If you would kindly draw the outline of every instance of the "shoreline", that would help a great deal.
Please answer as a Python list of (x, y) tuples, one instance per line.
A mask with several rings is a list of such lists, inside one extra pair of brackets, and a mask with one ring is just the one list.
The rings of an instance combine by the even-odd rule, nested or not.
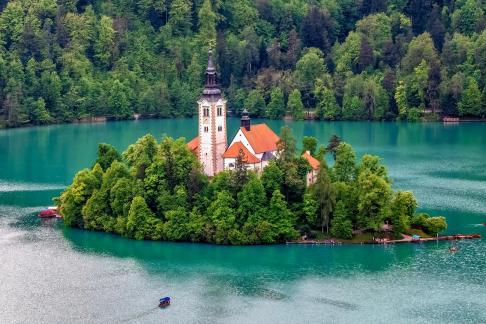
[[(0, 123), (0, 130), (17, 129), (39, 127), (45, 127), (57, 125), (82, 124), (95, 124), (108, 123), (122, 121), (154, 120), (186, 119), (191, 119), (197, 117), (196, 115), (191, 117), (169, 117), (169, 118), (149, 116), (143, 116), (139, 114), (134, 114), (131, 118), (119, 119), (107, 116), (90, 117), (86, 117), (64, 122), (56, 122), (45, 124), (27, 124), (11, 127), (6, 127), (4, 124)], [(305, 118), (300, 121), (309, 122), (315, 121), (320, 122), (382, 122), (387, 123), (391, 122), (408, 123), (425, 123), (423, 124), (432, 123), (441, 123), (445, 125), (457, 125), (463, 123), (486, 123), (486, 119), (459, 119), (459, 121), (428, 120), (411, 121), (393, 120), (320, 120), (313, 118)], [(286, 122), (295, 121), (292, 117), (285, 116), (281, 119), (278, 119)], [(257, 117), (263, 120), (274, 120), (264, 117)], [(231, 117), (237, 117), (237, 115), (232, 115)]]
[(397, 240), (366, 241), (360, 242), (355, 242), (347, 240), (332, 239), (322, 240), (301, 240), (289, 241), (285, 243), (288, 245), (365, 245), (379, 245), (412, 243), (413, 244), (428, 242), (443, 241), (457, 241), (462, 240), (481, 239), (481, 234), (456, 234), (454, 235), (446, 235), (435, 237), (424, 238), (420, 238), (416, 240), (409, 236), (404, 236), (404, 238)]

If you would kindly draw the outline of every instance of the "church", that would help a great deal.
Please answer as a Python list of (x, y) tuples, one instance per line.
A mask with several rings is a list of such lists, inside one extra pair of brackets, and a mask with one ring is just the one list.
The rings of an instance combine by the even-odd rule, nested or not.
[[(242, 114), (240, 127), (228, 146), (226, 117), (227, 113), (227, 101), (222, 97), (222, 93), (217, 81), (216, 69), (213, 60), (211, 51), (209, 51), (208, 64), (205, 74), (205, 85), (202, 96), (198, 101), (198, 135), (186, 145), (196, 155), (203, 166), (204, 173), (211, 177), (224, 170), (234, 170), (238, 155), (242, 152), (247, 169), (260, 173), (277, 154), (277, 144), (280, 138), (265, 124), (252, 125), (249, 114), (245, 109)], [(311, 169), (306, 178), (306, 182), (308, 186), (315, 184), (320, 163), (306, 151), (301, 157), (308, 161)]]
[(189, 149), (196, 154), (204, 169), (204, 173), (211, 177), (224, 170), (230, 170), (234, 168), (238, 156), (241, 150), (244, 156), (244, 160), (249, 170), (259, 173), (277, 155), (277, 144), (279, 137), (265, 124), (252, 125), (249, 113), (245, 110), (242, 115), (240, 128), (228, 146), (226, 117), (227, 113), (227, 101), (222, 97), (222, 93), (217, 81), (217, 75), (211, 52), (209, 50), (208, 65), (205, 74), (205, 85), (202, 96), (198, 101), (198, 136), (188, 143)]

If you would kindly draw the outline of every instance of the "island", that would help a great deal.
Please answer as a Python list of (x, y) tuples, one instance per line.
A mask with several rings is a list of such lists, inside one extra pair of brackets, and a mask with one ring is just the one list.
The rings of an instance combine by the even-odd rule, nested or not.
[[(211, 178), (204, 174), (202, 165), (183, 139), (162, 138), (159, 143), (151, 134), (142, 137), (121, 155), (109, 144), (99, 144), (98, 157), (92, 168), (80, 171), (59, 198), (58, 203), (66, 225), (83, 229), (108, 232), (135, 239), (195, 242), (238, 245), (283, 243), (301, 238), (334, 238), (347, 242), (362, 242), (374, 237), (394, 239), (407, 235), (434, 236), (447, 227), (445, 217), (433, 217), (416, 211), (417, 203), (413, 193), (405, 191), (394, 191), (386, 169), (378, 156), (364, 155), (358, 162), (351, 146), (334, 136), (327, 147), (318, 144), (313, 137), (305, 137), (303, 145), (304, 155), (297, 154), (297, 145), (290, 128), (284, 127), (278, 142), (276, 157), (259, 173), (248, 170), (242, 149), (237, 157), (234, 169), (221, 171)], [(306, 176), (313, 170), (305, 154), (320, 162), (314, 183), (306, 186)], [(330, 168), (326, 162), (326, 157), (333, 162)]]
[[(321, 239), (330, 238), (360, 242), (377, 238), (400, 239), (406, 234), (424, 237), (436, 234), (447, 227), (445, 218), (416, 213), (417, 201), (411, 192), (393, 191), (386, 167), (378, 156), (364, 155), (358, 162), (352, 147), (334, 134), (327, 146), (320, 145), (315, 137), (305, 137), (299, 151), (290, 127), (284, 126), (279, 137), (266, 123), (253, 125), (248, 111), (243, 110), (240, 127), (231, 141), (227, 141), (227, 104), (217, 79), (217, 73), (211, 51), (209, 51), (203, 92), (198, 101), (198, 136), (186, 143), (184, 139), (165, 137), (159, 142), (151, 135), (144, 136), (120, 155), (115, 148), (107, 144), (99, 145), (97, 159), (93, 167), (79, 172), (58, 200), (59, 208), (66, 225), (92, 230), (109, 232), (136, 239), (203, 242), (222, 244), (272, 244), (316, 237)], [(327, 157), (333, 165), (328, 168)]]

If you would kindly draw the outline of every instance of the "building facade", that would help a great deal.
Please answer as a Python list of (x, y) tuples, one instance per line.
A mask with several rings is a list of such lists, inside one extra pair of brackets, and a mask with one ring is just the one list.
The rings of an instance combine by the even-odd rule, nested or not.
[(209, 176), (213, 176), (224, 169), (223, 155), (227, 147), (227, 132), (226, 127), (227, 101), (222, 97), (220, 88), (217, 83), (217, 77), (211, 51), (209, 52), (208, 65), (205, 75), (205, 87), (202, 95), (198, 102), (198, 116), (199, 122), (198, 137), (199, 149), (197, 153), (199, 159), (203, 165), (205, 174)]
[(230, 170), (235, 168), (237, 158), (241, 154), (248, 169), (257, 172), (261, 172), (271, 159), (275, 158), (277, 154), (277, 144), (279, 137), (265, 124), (251, 125), (251, 120), (247, 110), (242, 113), (241, 126), (228, 147), (227, 142), (227, 101), (222, 97), (221, 90), (217, 82), (217, 76), (211, 50), (208, 59), (208, 66), (205, 73), (205, 86), (202, 95), (198, 101), (198, 136), (188, 143), (189, 149), (195, 153), (203, 166), (204, 173), (211, 177), (224, 170)]

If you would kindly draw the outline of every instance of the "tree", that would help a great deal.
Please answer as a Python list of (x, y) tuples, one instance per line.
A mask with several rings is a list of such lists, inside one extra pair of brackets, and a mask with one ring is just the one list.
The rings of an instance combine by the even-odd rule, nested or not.
[[(187, 0), (174, 0), (171, 4), (169, 15), (169, 19), (168, 23), (172, 30), (173, 36), (184, 36), (188, 34), (190, 30), (191, 26), (191, 3)], [(209, 23), (209, 21), (205, 21), (204, 23)]]
[(267, 111), (266, 116), (271, 119), (278, 119), (282, 118), (285, 114), (285, 108), (284, 95), (280, 87), (274, 87), (272, 90), (271, 94), (271, 98), (269, 103), (267, 107)]
[(270, 161), (268, 165), (264, 169), (262, 173), (261, 180), (266, 192), (268, 197), (270, 198), (275, 190), (281, 190), (283, 183), (283, 176), (284, 176), (283, 172), (280, 168), (275, 161)]
[(446, 221), (444, 217), (430, 217), (426, 219), (426, 227), (427, 233), (432, 234), (430, 235), (435, 235), (444, 230), (447, 229), (447, 225)]
[(127, 161), (129, 166), (132, 167), (134, 176), (139, 179), (144, 179), (146, 169), (153, 163), (155, 158), (158, 151), (158, 147), (156, 139), (151, 135), (149, 134), (139, 139), (138, 139), (136, 143), (129, 146), (127, 150), (123, 154), (123, 158)]
[(335, 237), (343, 239), (348, 239), (346, 240), (352, 239), (353, 233), (352, 222), (348, 218), (346, 214), (346, 209), (343, 201), (339, 201), (336, 205), (333, 218), (331, 222), (331, 234)]
[(381, 160), (376, 156), (364, 155), (358, 169), (357, 188), (358, 186), (358, 225), (362, 228), (374, 230), (379, 230), (383, 221), (389, 217), (390, 213), (390, 204), (392, 197), (392, 191), (387, 174), (386, 168), (378, 162)]
[(315, 6), (310, 6), (309, 10), (306, 15), (303, 19), (301, 24), (300, 31), (301, 38), (303, 42), (305, 47), (312, 47), (319, 48), (323, 50), (328, 50), (330, 45), (333, 42), (329, 38), (328, 28), (332, 27), (332, 23), (328, 13), (323, 11)]
[(112, 26), (113, 26), (113, 22), (112, 18), (106, 16), (102, 16), (99, 23), (97, 33), (96, 32), (97, 37), (94, 43), (94, 57), (101, 68), (107, 69), (111, 67), (113, 56), (115, 35), (115, 31)]
[(33, 110), (31, 113), (31, 121), (32, 119), (34, 124), (44, 124), (49, 122), (51, 118), (50, 117), (49, 112), (47, 111), (45, 102), (43, 98), (39, 98), (38, 100), (34, 102), (34, 105)]
[(236, 193), (240, 192), (241, 188), (247, 183), (249, 177), (247, 159), (242, 149), (240, 149), (237, 157), (235, 161), (235, 166), (233, 171), (231, 174), (231, 182), (232, 192)]
[(310, 136), (304, 136), (303, 141), (303, 152), (309, 151), (312, 156), (315, 156), (318, 142), (317, 138)]
[(360, 72), (364, 71), (368, 67), (373, 65), (374, 63), (374, 59), (373, 50), (370, 43), (367, 38), (363, 36), (361, 39), (360, 50), (358, 61), (358, 71)]
[(296, 151), (296, 142), (291, 129), (289, 126), (283, 126), (281, 130), (279, 141), (277, 143), (278, 161), (283, 165), (292, 163), (295, 159)]
[(486, 116), (486, 85), (483, 89), (482, 94), (482, 98), (481, 111), (482, 117)]
[(424, 61), (427, 65), (434, 61), (437, 62), (438, 58), (436, 50), (432, 39), (429, 33), (423, 33), (412, 40), (409, 45), (407, 52), (402, 61), (402, 65), (404, 72), (408, 74), (413, 72), (415, 68), (419, 65)]
[(301, 120), (305, 117), (303, 112), (304, 108), (300, 91), (298, 89), (294, 89), (289, 95), (289, 97), (287, 105), (287, 109), (295, 121), (296, 120)]
[(323, 55), (321, 51), (314, 48), (310, 48), (301, 58), (296, 65), (295, 72), (295, 79), (297, 83), (302, 91), (310, 91), (314, 88), (316, 80), (320, 77), (326, 72), (326, 68), (324, 62)]
[(236, 213), (234, 208), (235, 202), (231, 194), (227, 191), (222, 191), (217, 193), (216, 198), (211, 204), (208, 209), (208, 215), (214, 228), (211, 239), (214, 242), (218, 244), (229, 244), (235, 235), (237, 230), (236, 227)]
[(444, 41), (444, 38), (446, 33), (446, 29), (442, 20), (441, 8), (438, 4), (434, 4), (433, 7), (430, 18), (427, 25), (427, 30), (431, 35), (431, 36), (434, 41), (435, 46), (438, 50), (442, 50)]
[(83, 221), (82, 208), (86, 203), (96, 189), (99, 189), (100, 185), (99, 181), (90, 169), (84, 169), (76, 174), (72, 184), (61, 194), (60, 201), (60, 211), (63, 216), (64, 223), (68, 226), (83, 228)]
[(329, 228), (330, 218), (335, 206), (335, 194), (329, 174), (327, 166), (325, 162), (321, 161), (318, 175), (314, 188), (315, 195), (318, 206), (318, 218), (320, 225), (322, 233), (324, 233), (324, 228), (326, 228), (326, 232), (329, 232)]
[(83, 218), (83, 225), (85, 229), (104, 231), (110, 232), (114, 226), (114, 222), (106, 222), (108, 215), (108, 207), (105, 196), (100, 190), (95, 190), (90, 198), (86, 202), (81, 211)]
[(303, 213), (305, 217), (305, 220), (310, 224), (314, 226), (317, 225), (318, 202), (317, 201), (314, 192), (311, 190), (306, 190), (306, 193), (304, 194), (303, 205)]
[(352, 148), (349, 144), (343, 142), (338, 145), (336, 149), (335, 162), (333, 168), (333, 174), (336, 181), (347, 182), (351, 182), (355, 178), (356, 170), (356, 157), (354, 152)]
[(337, 151), (338, 148), (341, 143), (341, 139), (338, 135), (334, 134), (335, 135), (332, 135), (326, 148), (326, 152), (332, 153), (334, 161), (336, 161), (336, 157)]
[(263, 117), (265, 114), (266, 106), (264, 98), (260, 90), (256, 89), (250, 91), (244, 101), (244, 106), (252, 116)]
[(130, 91), (128, 87), (117, 79), (115, 79), (112, 83), (109, 90), (108, 104), (110, 109), (113, 113), (114, 116), (121, 119), (130, 117), (132, 114), (132, 110), (130, 106), (130, 99), (129, 97)]
[(466, 115), (473, 116), (480, 116), (482, 112), (481, 103), (481, 92), (477, 83), (475, 79), (469, 78), (465, 89), (458, 104), (459, 112), (462, 116)]
[(111, 166), (111, 164), (115, 161), (121, 161), (121, 157), (117, 150), (113, 146), (109, 144), (102, 143), (98, 145), (97, 155), (97, 159), (94, 164), (94, 165), (99, 164), (104, 172), (105, 171)]
[(464, 34), (468, 35), (472, 35), (476, 31), (478, 24), (483, 16), (483, 12), (481, 2), (477, 0), (468, 0), (461, 2), (463, 3), (452, 15), (452, 22), (453, 28)]
[(318, 79), (314, 90), (314, 94), (317, 100), (316, 115), (317, 118), (323, 120), (334, 120), (340, 117), (340, 109), (336, 101), (334, 90), (329, 86), (324, 84), (323, 80)]
[(126, 223), (127, 230), (126, 232), (129, 237), (138, 240), (149, 238), (152, 236), (152, 232), (155, 230), (153, 226), (150, 226), (150, 220), (156, 220), (153, 214), (148, 207), (143, 197), (136, 196), (132, 201), (128, 215), (127, 224)]
[[(122, 178), (117, 180), (114, 186), (110, 190), (109, 194), (110, 198), (110, 204), (111, 210), (114, 215), (118, 217), (120, 216), (127, 217), (130, 209), (130, 204), (133, 199), (136, 192), (134, 182), (130, 179)], [(106, 197), (103, 198), (106, 199)]]
[(266, 214), (270, 224), (272, 224), (275, 228), (276, 242), (284, 242), (287, 240), (293, 239), (298, 236), (298, 232), (294, 228), (295, 220), (290, 210), (288, 209), (287, 204), (282, 194), (279, 190), (275, 190), (270, 201), (268, 209)]
[(391, 213), (391, 220), (393, 225), (393, 229), (395, 233), (402, 233), (410, 227), (411, 221), (417, 207), (417, 203), (415, 198), (411, 192), (404, 192), (400, 191), (395, 194), (392, 202)]
[(266, 206), (267, 201), (266, 196), (265, 189), (261, 181), (258, 177), (254, 176), (243, 186), (241, 191), (237, 194), (238, 200), (238, 214), (237, 222), (240, 226), (244, 224), (250, 216), (261, 214)]
[(216, 24), (217, 18), (215, 14), (212, 9), (211, 0), (204, 0), (204, 1), (198, 14), (199, 22), (199, 32), (200, 36), (205, 44), (206, 45), (212, 48), (216, 43)]

